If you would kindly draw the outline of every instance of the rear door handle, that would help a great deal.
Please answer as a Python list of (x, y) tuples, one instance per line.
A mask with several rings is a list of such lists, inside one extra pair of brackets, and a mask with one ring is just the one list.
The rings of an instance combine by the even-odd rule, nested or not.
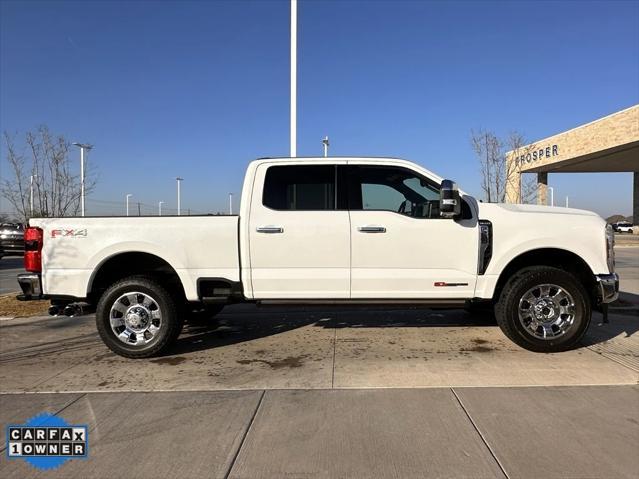
[(265, 226), (257, 227), (256, 230), (258, 233), (275, 234), (279, 233), (283, 233), (283, 228), (279, 226), (272, 226), (268, 225), (270, 226)]
[(382, 226), (374, 226), (371, 225), (367, 226), (361, 226), (357, 228), (359, 232), (366, 233), (384, 233), (386, 232), (386, 228)]

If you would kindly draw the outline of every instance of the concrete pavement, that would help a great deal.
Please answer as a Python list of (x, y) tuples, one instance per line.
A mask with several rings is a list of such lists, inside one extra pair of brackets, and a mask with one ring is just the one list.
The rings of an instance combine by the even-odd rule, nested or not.
[(639, 306), (639, 247), (635, 246), (628, 246), (626, 247), (619, 247), (615, 248), (615, 255), (616, 271), (621, 275), (620, 285), (620, 289), (623, 293), (622, 298), (631, 296), (632, 301)]
[(72, 424), (88, 424), (90, 458), (68, 462), (55, 471), (38, 471), (21, 460), (0, 459), (0, 476), (7, 478), (151, 478), (162, 477), (271, 478), (344, 477), (371, 478), (634, 478), (639, 468), (636, 446), (639, 442), (639, 388), (635, 386), (496, 388), (221, 391), (197, 392), (0, 395), (1, 422), (21, 421), (42, 410), (56, 412)]
[(171, 353), (161, 358), (133, 361), (112, 354), (98, 338), (92, 316), (77, 318), (28, 318), (0, 322), (0, 383), (4, 392), (171, 391), (237, 389), (301, 389), (407, 387), (530, 386), (636, 384), (639, 372), (639, 322), (633, 314), (612, 314), (610, 324), (600, 324), (601, 316), (596, 313), (582, 348), (559, 354), (537, 354), (520, 348), (506, 338), (490, 318), (477, 318), (461, 311), (389, 310), (322, 311), (263, 309), (252, 306), (237, 306), (220, 313), (220, 327), (187, 326)]

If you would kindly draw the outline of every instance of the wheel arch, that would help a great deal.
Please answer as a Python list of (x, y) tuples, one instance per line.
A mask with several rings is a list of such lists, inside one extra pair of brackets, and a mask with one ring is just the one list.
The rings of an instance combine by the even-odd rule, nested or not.
[(87, 297), (95, 303), (104, 290), (117, 281), (129, 276), (138, 275), (151, 276), (158, 279), (171, 291), (176, 292), (180, 300), (186, 298), (184, 287), (182, 281), (177, 272), (169, 262), (154, 254), (141, 251), (128, 251), (116, 253), (105, 258), (94, 268), (87, 286)]
[(510, 261), (502, 270), (499, 275), (495, 288), (493, 296), (494, 301), (498, 300), (507, 281), (518, 271), (526, 267), (533, 266), (548, 266), (562, 269), (571, 273), (581, 281), (589, 295), (591, 302), (596, 296), (596, 284), (595, 275), (591, 268), (586, 261), (574, 252), (560, 248), (537, 248), (521, 253)]

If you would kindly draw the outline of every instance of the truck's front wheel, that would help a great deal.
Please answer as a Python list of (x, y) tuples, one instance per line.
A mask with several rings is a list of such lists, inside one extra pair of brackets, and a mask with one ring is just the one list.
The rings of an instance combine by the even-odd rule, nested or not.
[(156, 355), (167, 349), (177, 339), (182, 327), (182, 321), (174, 299), (162, 285), (150, 278), (134, 276), (119, 281), (106, 290), (99, 301), (96, 310), (96, 322), (98, 331), (105, 344), (116, 354), (130, 358), (144, 358)]
[(539, 266), (522, 269), (510, 278), (503, 289), (495, 308), (496, 319), (504, 334), (517, 344), (526, 349), (538, 352), (558, 352), (567, 350), (573, 347), (581, 340), (589, 325), (591, 317), (591, 308), (589, 298), (582, 284), (571, 273), (552, 267)]

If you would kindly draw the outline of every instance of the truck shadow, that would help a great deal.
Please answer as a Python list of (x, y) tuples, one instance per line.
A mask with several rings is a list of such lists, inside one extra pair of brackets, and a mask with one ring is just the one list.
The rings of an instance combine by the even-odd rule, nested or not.
[[(330, 329), (353, 328), (384, 328), (493, 327), (498, 330), (494, 316), (490, 314), (470, 314), (463, 310), (442, 310), (418, 308), (405, 309), (381, 308), (354, 308), (346, 310), (342, 308), (291, 308), (259, 307), (251, 305), (230, 306), (209, 322), (187, 323), (175, 346), (168, 351), (166, 355), (183, 354), (246, 342), (283, 333), (311, 325), (317, 327)], [(583, 340), (581, 347), (602, 343), (617, 337), (630, 337), (639, 330), (639, 316), (636, 308), (626, 314), (612, 309), (610, 323), (602, 325), (602, 316), (598, 313), (594, 313), (590, 328)]]

